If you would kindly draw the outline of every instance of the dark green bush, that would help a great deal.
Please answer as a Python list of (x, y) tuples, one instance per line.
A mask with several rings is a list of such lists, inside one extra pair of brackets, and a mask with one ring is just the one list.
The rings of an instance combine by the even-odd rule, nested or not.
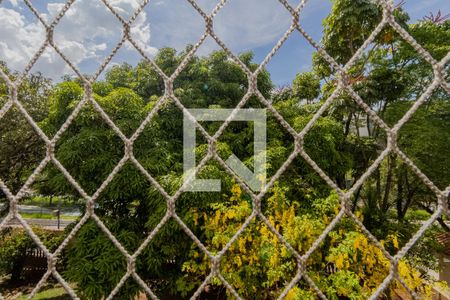
[[(25, 259), (27, 249), (36, 249), (38, 247), (32, 239), (23, 228), (5, 228), (0, 234), (0, 277), (7, 276), (13, 281), (24, 280), (26, 275), (24, 272), (24, 257)], [(50, 231), (38, 228), (33, 228), (33, 230), (50, 251), (54, 251), (62, 241), (64, 237), (62, 232)]]

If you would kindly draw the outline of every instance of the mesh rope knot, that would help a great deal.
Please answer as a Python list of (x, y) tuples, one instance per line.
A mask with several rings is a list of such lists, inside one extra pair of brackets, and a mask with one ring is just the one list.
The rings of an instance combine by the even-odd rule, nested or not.
[(132, 141), (128, 139), (127, 139), (124, 144), (125, 144), (125, 156), (127, 159), (132, 157), (133, 155), (133, 145), (134, 145)]
[[(44, 285), (50, 275), (56, 279), (73, 299), (79, 299), (72, 288), (61, 276), (56, 269), (58, 256), (85, 223), (91, 218), (127, 260), (127, 271), (106, 299), (112, 299), (131, 275), (151, 299), (159, 299), (135, 271), (136, 259), (169, 219), (173, 218), (200, 249), (211, 260), (211, 273), (198, 288), (193, 295), (193, 299), (199, 296), (212, 277), (216, 276), (235, 299), (241, 299), (236, 291), (221, 274), (220, 269), (221, 258), (253, 220), (258, 217), (288, 250), (296, 258), (298, 270), (297, 275), (289, 282), (278, 299), (283, 299), (294, 286), (303, 278), (322, 300), (327, 298), (307, 273), (306, 261), (345, 215), (353, 220), (361, 229), (363, 234), (381, 250), (390, 263), (390, 272), (370, 298), (376, 300), (394, 279), (398, 280), (414, 298), (419, 299), (418, 295), (408, 287), (398, 273), (398, 263), (437, 218), (445, 214), (449, 217), (448, 202), (450, 186), (442, 192), (396, 145), (398, 131), (430, 96), (439, 85), (450, 94), (450, 87), (445, 80), (445, 66), (450, 59), (450, 52), (439, 63), (407, 32), (397, 23), (393, 14), (395, 8), (393, 0), (372, 0), (383, 7), (383, 17), (379, 24), (352, 58), (342, 67), (319, 45), (307, 34), (300, 24), (301, 12), (307, 1), (302, 0), (297, 7), (292, 7), (287, 0), (278, 0), (292, 16), (292, 24), (254, 73), (236, 56), (229, 49), (214, 32), (214, 18), (228, 0), (221, 0), (208, 16), (194, 0), (187, 0), (204, 20), (205, 32), (200, 39), (186, 55), (173, 74), (169, 78), (135, 41), (131, 35), (131, 27), (150, 0), (143, 0), (129, 20), (125, 20), (107, 0), (101, 0), (109, 10), (122, 24), (123, 32), (122, 38), (94, 75), (88, 80), (66, 56), (54, 42), (54, 29), (75, 0), (68, 0), (50, 23), (46, 23), (29, 0), (23, 0), (31, 12), (36, 16), (46, 29), (46, 39), (27, 65), (23, 74), (13, 81), (0, 68), (0, 76), (7, 84), (9, 99), (0, 110), (0, 120), (14, 105), (46, 144), (46, 156), (30, 176), (17, 194), (13, 194), (0, 178), (0, 188), (9, 200), (9, 214), (0, 224), (0, 231), (12, 217), (16, 217), (27, 233), (47, 256), (48, 270), (30, 294), (29, 298), (33, 298)], [(175, 79), (187, 65), (209, 35), (242, 70), (248, 78), (248, 92), (236, 106), (235, 111), (244, 106), (253, 94), (274, 115), (277, 120), (294, 138), (294, 149), (290, 156), (257, 196), (248, 187), (227, 165), (217, 153), (216, 142), (229, 124), (233, 121), (233, 117), (227, 119), (212, 138), (174, 95), (173, 84)], [(192, 121), (208, 142), (208, 153), (196, 168), (196, 172), (202, 169), (210, 159), (215, 159), (252, 199), (253, 208), (251, 214), (219, 253), (213, 256), (176, 213), (176, 201), (184, 191), (184, 185), (173, 195), (169, 195), (153, 176), (133, 157), (133, 144), (147, 125), (167, 100), (172, 100)], [(428, 187), (435, 193), (438, 200), (438, 209), (398, 253), (393, 258), (351, 211), (350, 200), (355, 192), (375, 170), (384, 158), (391, 153), (397, 154), (419, 178)], [(351, 81), (347, 73), (368, 46), (372, 42), (385, 26), (391, 26), (424, 59), (433, 67), (435, 79), (398, 123), (390, 129), (377, 115), (353, 90)], [(348, 93), (351, 99), (381, 128), (387, 133), (387, 147), (362, 176), (354, 184), (345, 194), (326, 174), (306, 152), (304, 148), (304, 138), (318, 119), (339, 95), (344, 92)], [(313, 117), (302, 131), (298, 132), (292, 128), (258, 89), (257, 79), (258, 75), (296, 29), (317, 51), (337, 75), (336, 89)], [(340, 197), (341, 208), (339, 212), (304, 255), (300, 255), (270, 223), (261, 210), (261, 200), (292, 162), (299, 154), (312, 168)], [(164, 96), (160, 98), (130, 139), (126, 137), (95, 100), (93, 96), (92, 85), (126, 41), (129, 42), (156, 71), (164, 81)], [(95, 213), (95, 201), (127, 161), (131, 162), (161, 194), (167, 200), (167, 210), (166, 214), (135, 252), (131, 256)], [(88, 195), (55, 156), (55, 144), (87, 103), (91, 103), (101, 117), (122, 140), (125, 145), (125, 155), (93, 195)], [(48, 138), (18, 100), (18, 86), (47, 47), (51, 47), (77, 75), (84, 84), (84, 96), (52, 139)], [(25, 195), (27, 190), (49, 162), (52, 162), (86, 201), (86, 212), (54, 253), (50, 253), (28, 224), (19, 214), (17, 204)]]

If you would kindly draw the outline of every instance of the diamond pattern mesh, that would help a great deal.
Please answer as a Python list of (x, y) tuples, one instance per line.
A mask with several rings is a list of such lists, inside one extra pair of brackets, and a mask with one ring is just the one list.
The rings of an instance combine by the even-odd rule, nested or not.
[[(222, 257), (254, 218), (258, 217), (280, 241), (284, 245), (291, 251), (297, 262), (298, 271), (278, 298), (283, 299), (294, 285), (302, 279), (306, 281), (321, 299), (327, 298), (305, 271), (306, 261), (328, 234), (345, 215), (351, 218), (371, 241), (380, 248), (391, 264), (390, 273), (369, 299), (376, 299), (388, 286), (393, 280), (397, 280), (414, 298), (418, 298), (417, 294), (408, 287), (398, 273), (398, 263), (437, 218), (445, 214), (450, 216), (447, 205), (447, 197), (450, 191), (450, 186), (441, 191), (398, 147), (396, 137), (399, 130), (439, 86), (450, 94), (450, 87), (444, 79), (444, 66), (450, 59), (450, 52), (441, 61), (437, 61), (400, 26), (393, 17), (393, 2), (389, 0), (380, 0), (376, 1), (383, 9), (383, 18), (369, 37), (351, 59), (342, 67), (316, 42), (307, 33), (300, 25), (299, 20), (303, 8), (308, 1), (304, 0), (296, 7), (291, 6), (287, 0), (278, 0), (292, 15), (292, 24), (254, 73), (230, 51), (213, 30), (214, 19), (217, 14), (228, 1), (221, 0), (209, 15), (193, 0), (187, 0), (205, 21), (205, 31), (199, 40), (186, 56), (173, 74), (169, 76), (160, 69), (131, 36), (129, 29), (150, 0), (144, 0), (128, 20), (124, 19), (107, 0), (101, 0), (108, 9), (120, 22), (123, 28), (122, 38), (91, 78), (86, 78), (64, 54), (53, 40), (54, 29), (58, 24), (75, 0), (68, 0), (51, 23), (47, 23), (40, 15), (29, 0), (23, 1), (46, 29), (46, 39), (26, 67), (23, 73), (14, 82), (0, 69), (0, 75), (7, 84), (9, 91), (9, 100), (0, 110), (0, 119), (14, 106), (26, 119), (46, 145), (47, 152), (45, 157), (24, 184), (17, 194), (13, 194), (0, 178), (0, 187), (9, 200), (10, 208), (7, 217), (3, 219), (0, 225), (0, 230), (11, 220), (16, 218), (47, 257), (48, 270), (28, 297), (33, 298), (50, 276), (54, 277), (73, 299), (78, 299), (76, 293), (57, 271), (56, 264), (58, 257), (83, 224), (92, 219), (106, 235), (127, 260), (127, 271), (106, 299), (112, 299), (131, 276), (152, 299), (159, 299), (148, 285), (138, 275), (135, 268), (135, 260), (169, 219), (173, 218), (207, 256), (211, 263), (211, 271), (192, 297), (197, 298), (211, 279), (216, 276), (236, 299), (242, 299), (220, 272), (220, 262)], [(171, 99), (193, 122), (209, 143), (208, 153), (196, 167), (198, 172), (209, 160), (216, 160), (240, 185), (251, 196), (253, 203), (253, 211), (240, 228), (221, 251), (215, 255), (207, 249), (175, 212), (176, 201), (184, 191), (192, 178), (188, 179), (174, 195), (169, 195), (159, 183), (146, 170), (133, 155), (133, 144), (158, 111), (162, 104)], [(385, 157), (391, 153), (396, 153), (435, 194), (438, 200), (438, 207), (435, 212), (395, 256), (390, 255), (379, 242), (364, 226), (349, 208), (348, 203), (353, 194), (377, 168)], [(434, 71), (434, 79), (405, 115), (391, 128), (363, 101), (348, 82), (346, 74), (369, 45), (386, 26), (391, 27), (416, 50), (418, 54), (432, 66)], [(368, 169), (348, 191), (341, 190), (310, 157), (305, 151), (303, 145), (304, 137), (318, 119), (342, 92), (348, 93), (356, 104), (381, 128), (385, 130), (388, 138), (387, 147)], [(257, 82), (258, 75), (294, 31), (298, 31), (318, 52), (337, 73), (337, 88), (309, 122), (305, 128), (298, 132), (291, 127), (264, 96), (258, 91)], [(341, 208), (339, 212), (305, 254), (300, 255), (271, 224), (261, 211), (261, 201), (266, 193), (297, 156), (302, 157), (327, 183), (340, 196)], [(214, 145), (236, 114), (237, 109), (242, 108), (253, 94), (259, 99), (293, 137), (295, 141), (294, 151), (270, 180), (258, 195), (253, 193), (239, 177), (233, 172), (216, 152)], [(215, 41), (246, 74), (249, 82), (249, 89), (234, 111), (212, 137), (194, 118), (175, 95), (173, 91), (173, 83), (208, 36), (212, 37)], [(132, 136), (127, 138), (93, 98), (92, 85), (114, 56), (126, 41), (130, 42), (143, 58), (153, 66), (165, 83), (165, 92)], [(167, 203), (167, 213), (134, 253), (129, 253), (108, 229), (95, 213), (94, 202), (127, 162), (131, 162), (165, 198)], [(110, 174), (92, 195), (87, 194), (55, 156), (55, 145), (82, 109), (89, 102), (110, 127), (122, 140), (125, 145), (125, 152), (123, 157)], [(49, 138), (39, 127), (18, 99), (18, 88), (25, 77), (47, 47), (52, 47), (84, 83), (84, 96), (53, 138)], [(86, 201), (86, 212), (58, 248), (54, 252), (50, 252), (18, 212), (18, 203), (43, 169), (50, 163), (54, 164)]]

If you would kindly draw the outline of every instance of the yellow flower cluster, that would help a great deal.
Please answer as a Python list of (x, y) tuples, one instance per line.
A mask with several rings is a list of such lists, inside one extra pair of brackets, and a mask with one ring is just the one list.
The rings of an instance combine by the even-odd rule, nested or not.
[[(252, 221), (227, 251), (221, 262), (221, 272), (243, 298), (273, 299), (281, 292), (286, 282), (296, 274), (297, 265), (290, 252), (278, 239), (261, 220), (257, 219)], [(334, 282), (327, 280), (329, 274), (322, 271), (327, 264), (333, 264), (342, 276), (352, 276), (347, 281), (356, 278), (357, 291), (362, 298), (373, 293), (389, 273), (390, 264), (381, 250), (357, 229), (341, 229), (331, 231), (328, 240), (328, 249), (316, 249), (307, 265), (312, 271), (312, 276), (316, 282), (325, 284), (325, 288)], [(318, 216), (298, 213), (298, 204), (287, 201), (281, 188), (275, 185), (271, 197), (267, 199), (265, 213), (270, 224), (300, 253), (305, 253), (333, 218), (333, 211), (336, 215), (340, 210), (336, 209)], [(232, 195), (230, 201), (213, 207), (211, 215), (195, 213), (194, 224), (202, 223), (207, 236), (212, 237), (205, 245), (215, 253), (221, 251), (251, 213), (252, 209), (250, 201), (243, 199), (241, 188), (236, 183), (231, 190)], [(422, 288), (425, 284), (418, 271), (404, 260), (399, 265), (399, 273), (411, 289), (419, 290), (420, 294), (426, 295), (430, 292), (428, 288)], [(192, 255), (192, 260), (185, 263), (184, 271), (196, 278), (207, 276), (210, 271), (209, 259)], [(306, 286), (295, 286), (287, 295), (286, 299), (315, 299), (314, 293)], [(355, 291), (352, 286), (336, 286), (333, 290), (343, 296), (354, 296)], [(383, 243), (390, 242), (396, 250), (400, 247), (397, 235), (391, 235)], [(200, 214), (203, 219), (200, 223), (198, 219)], [(393, 288), (404, 288), (394, 284)]]

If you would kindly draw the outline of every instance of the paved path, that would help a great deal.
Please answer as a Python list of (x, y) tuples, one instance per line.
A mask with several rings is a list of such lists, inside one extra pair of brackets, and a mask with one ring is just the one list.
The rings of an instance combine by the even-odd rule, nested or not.
[[(57, 221), (56, 219), (25, 219), (27, 223), (31, 226), (37, 226), (52, 230), (58, 230), (58, 226)], [(73, 222), (77, 221), (75, 220), (69, 220), (61, 219), (60, 221), (60, 225), (59, 229), (62, 230), (66, 227)], [(16, 227), (21, 227), (21, 225), (18, 221), (17, 219), (14, 219), (9, 222), (7, 226)]]
[[(20, 204), (19, 203), (18, 208), (19, 213), (30, 213), (51, 214), (53, 213), (54, 209), (58, 209), (56, 207), (52, 209), (35, 205), (28, 205)], [(61, 209), (61, 213), (62, 215), (71, 216), (77, 217), (81, 215), (81, 214), (80, 210), (76, 207), (62, 207)], [(2, 209), (3, 205), (4, 204), (0, 203), (0, 209)]]
[[(42, 227), (46, 229), (53, 230), (62, 230), (77, 219), (77, 218), (82, 213), (76, 208), (63, 208), (61, 211), (61, 215), (65, 217), (72, 217), (73, 219), (62, 218), (60, 221), (60, 225), (58, 229), (58, 222), (56, 216), (50, 219), (36, 218), (27, 218), (25, 219), (29, 225)], [(41, 207), (33, 205), (27, 205), (19, 204), (18, 209), (19, 213), (32, 214), (40, 214), (53, 215), (53, 210), (48, 208)], [(21, 227), (20, 223), (16, 220), (11, 220), (8, 225), (12, 227)]]

